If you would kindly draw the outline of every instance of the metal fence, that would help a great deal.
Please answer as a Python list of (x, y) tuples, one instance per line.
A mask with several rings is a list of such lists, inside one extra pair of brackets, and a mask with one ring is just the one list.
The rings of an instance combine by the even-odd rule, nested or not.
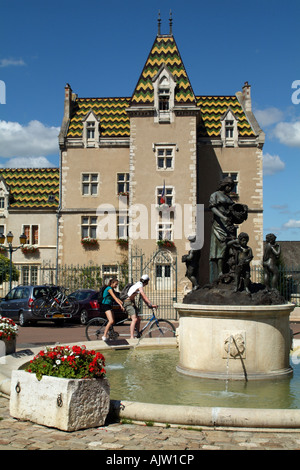
[[(112, 276), (118, 276), (120, 291), (127, 282), (137, 282), (143, 273), (149, 275), (150, 281), (145, 291), (152, 303), (159, 305), (159, 317), (173, 320), (177, 319), (173, 304), (177, 299), (178, 295), (177, 288), (177, 259), (176, 255), (167, 250), (158, 250), (150, 256), (146, 256), (136, 247), (132, 252), (128, 263), (101, 266), (89, 265), (59, 265), (57, 269), (49, 264), (39, 265), (22, 265), (14, 264), (12, 272), (12, 286), (21, 285), (56, 284), (68, 288), (70, 293), (79, 288), (92, 288), (97, 290)], [(286, 300), (300, 306), (300, 266), (286, 267), (281, 266), (279, 270), (279, 291)], [(9, 292), (9, 265), (6, 261), (0, 264), (0, 297), (4, 297)], [(264, 283), (264, 272), (262, 266), (251, 266), (251, 281), (257, 283)], [(141, 303), (141, 309), (146, 308)]]
[[(111, 278), (115, 276), (119, 279), (119, 291), (129, 282), (134, 282), (138, 281), (143, 273), (149, 274), (150, 281), (145, 290), (146, 294), (153, 304), (159, 305), (159, 311), (158, 315), (163, 318), (172, 319), (176, 319), (176, 313), (172, 304), (177, 300), (177, 257), (164, 250), (158, 250), (147, 258), (139, 249), (135, 248), (129, 258), (129, 262), (111, 265), (103, 265), (99, 266), (91, 265), (58, 265), (58, 267), (49, 264), (39, 265), (22, 265), (14, 264), (13, 268), (12, 287), (19, 285), (39, 285), (46, 284), (51, 285), (55, 284), (67, 288), (69, 293), (71, 293), (80, 288), (91, 288), (97, 290)], [(9, 292), (9, 264), (3, 262), (0, 266), (0, 297), (4, 297)], [(140, 304), (142, 312), (145, 306), (142, 302)]]

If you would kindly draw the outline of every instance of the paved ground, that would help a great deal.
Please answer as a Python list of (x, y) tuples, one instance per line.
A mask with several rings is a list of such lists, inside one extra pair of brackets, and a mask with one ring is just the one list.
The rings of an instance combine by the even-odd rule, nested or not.
[[(300, 450), (300, 430), (276, 430), (268, 431), (261, 429), (210, 429), (206, 428), (198, 429), (186, 429), (182, 427), (147, 426), (143, 424), (131, 424), (111, 423), (103, 427), (77, 431), (69, 433), (28, 422), (19, 421), (9, 416), (9, 399), (0, 393), (0, 450), (107, 450), (101, 457), (102, 461), (109, 458), (119, 456), (122, 451), (126, 451), (124, 455), (129, 457), (140, 455), (133, 451), (156, 451), (155, 454), (164, 451), (171, 457), (175, 451), (179, 452), (182, 459), (177, 453), (177, 463), (174, 459), (168, 463), (185, 464), (192, 463), (201, 458), (196, 450)], [(84, 327), (79, 325), (66, 328), (58, 328), (45, 326), (37, 328), (32, 336), (32, 329), (22, 329), (22, 333), (19, 337), (18, 348), (34, 344), (43, 344), (46, 336), (49, 342), (60, 342), (71, 341), (76, 336), (75, 342), (84, 340)], [(300, 323), (290, 325), (295, 332), (300, 331)], [(187, 461), (188, 453), (192, 453), (194, 461)], [(163, 464), (155, 460), (151, 462), (158, 466)], [(138, 466), (143, 461), (133, 463), (131, 465)], [(104, 463), (113, 463), (108, 460)], [(150, 453), (148, 458), (152, 458)]]
[(182, 453), (182, 462), (176, 462), (184, 464), (187, 455), (186, 451), (191, 451), (197, 460), (197, 450), (300, 450), (300, 430), (296, 431), (290, 430), (282, 431), (248, 430), (200, 429), (194, 430), (174, 427), (154, 426), (147, 426), (143, 424), (127, 424), (113, 423), (102, 427), (72, 432), (66, 432), (42, 426), (28, 422), (19, 421), (9, 416), (9, 400), (0, 394), (0, 450), (101, 450), (112, 451), (105, 454), (105, 459), (110, 455), (118, 455), (119, 451), (130, 451), (126, 455), (136, 455), (133, 451), (147, 450), (152, 451), (169, 451), (169, 456), (175, 451)]

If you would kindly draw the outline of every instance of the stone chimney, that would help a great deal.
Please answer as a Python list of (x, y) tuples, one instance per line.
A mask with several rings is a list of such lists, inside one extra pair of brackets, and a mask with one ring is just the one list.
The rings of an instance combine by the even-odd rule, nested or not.
[(64, 110), (64, 118), (69, 120), (71, 112), (72, 94), (72, 91), (71, 86), (67, 83), (65, 87), (65, 91)]
[(242, 98), (245, 111), (252, 111), (251, 98), (251, 87), (247, 81), (246, 81), (242, 89)]

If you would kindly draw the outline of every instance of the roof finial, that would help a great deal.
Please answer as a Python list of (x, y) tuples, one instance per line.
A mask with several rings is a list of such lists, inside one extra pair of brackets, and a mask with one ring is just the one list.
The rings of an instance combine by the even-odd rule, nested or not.
[(159, 9), (158, 16), (158, 35), (161, 35), (161, 22), (160, 11)]
[(172, 35), (172, 21), (173, 23), (172, 16), (172, 12), (170, 9), (170, 16), (169, 21), (170, 29), (170, 33), (168, 34)]

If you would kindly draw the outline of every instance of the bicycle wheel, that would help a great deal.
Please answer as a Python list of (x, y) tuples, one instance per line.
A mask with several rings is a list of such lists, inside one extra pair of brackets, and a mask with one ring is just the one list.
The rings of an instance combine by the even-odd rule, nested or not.
[(40, 316), (44, 315), (48, 310), (50, 302), (46, 299), (42, 297), (39, 298), (34, 300), (33, 304), (32, 305), (32, 311), (33, 315)]
[(176, 330), (174, 326), (170, 321), (162, 319), (154, 321), (153, 322), (150, 326), (148, 334), (148, 336), (152, 338), (159, 337), (174, 337), (176, 332)]
[(92, 341), (101, 339), (103, 335), (105, 327), (108, 321), (97, 317), (97, 318), (91, 319), (88, 323), (85, 330), (86, 336), (89, 341)]

